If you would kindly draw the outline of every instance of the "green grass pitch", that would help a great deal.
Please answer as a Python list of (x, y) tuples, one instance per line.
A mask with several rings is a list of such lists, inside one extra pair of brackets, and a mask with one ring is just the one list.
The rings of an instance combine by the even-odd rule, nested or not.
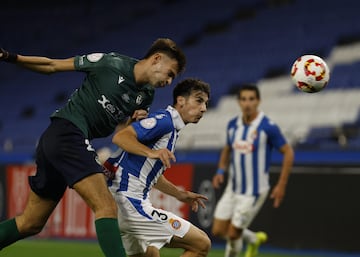
[[(100, 248), (96, 242), (86, 242), (74, 240), (75, 241), (49, 240), (30, 239), (20, 241), (4, 249), (0, 253), (0, 257), (65, 257), (101, 257), (105, 256), (101, 252)], [(258, 257), (314, 257), (310, 255), (298, 255), (300, 254), (293, 255), (278, 253), (260, 253)], [(161, 256), (172, 257), (181, 256), (182, 250), (178, 249), (169, 249), (163, 248), (161, 251)], [(214, 249), (209, 253), (208, 257), (223, 257), (224, 251), (221, 249)]]

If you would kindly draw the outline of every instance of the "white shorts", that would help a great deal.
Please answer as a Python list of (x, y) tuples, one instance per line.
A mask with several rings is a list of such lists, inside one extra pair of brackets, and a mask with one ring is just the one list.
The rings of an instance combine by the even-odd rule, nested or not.
[(154, 208), (149, 200), (141, 200), (127, 197), (120, 193), (113, 194), (114, 195), (118, 208), (118, 221), (121, 232), (123, 244), (127, 255), (132, 255), (146, 252), (148, 246), (153, 246), (159, 249), (168, 243), (170, 243), (171, 237), (176, 236), (182, 238), (190, 230), (191, 223), (172, 213), (161, 209)]
[(231, 223), (237, 228), (245, 229), (249, 226), (263, 205), (265, 201), (268, 194), (268, 190), (260, 194), (258, 197), (246, 195), (236, 194), (231, 190), (225, 190), (222, 196), (217, 204), (214, 214), (214, 218), (222, 220), (231, 220)]

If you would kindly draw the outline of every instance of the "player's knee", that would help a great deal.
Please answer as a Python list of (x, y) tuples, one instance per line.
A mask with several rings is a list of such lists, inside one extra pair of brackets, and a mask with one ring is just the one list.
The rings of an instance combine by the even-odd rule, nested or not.
[(216, 237), (225, 237), (226, 235), (225, 231), (221, 229), (219, 229), (216, 227), (212, 227), (212, 235)]
[(201, 254), (202, 252), (203, 256), (207, 256), (208, 253), (211, 248), (211, 242), (210, 238), (206, 235), (206, 237), (205, 235), (201, 241), (201, 246), (202, 244), (201, 250)]
[(16, 221), (17, 223), (18, 230), (20, 234), (28, 236), (35, 235), (41, 232), (46, 223), (46, 221), (43, 221), (27, 220), (23, 218), (24, 219), (18, 217)]
[(116, 218), (117, 216), (117, 207), (115, 202), (112, 198), (107, 201), (100, 202), (96, 205), (95, 205), (93, 209), (96, 218), (111, 217)]
[(233, 230), (231, 231), (229, 231), (228, 235), (228, 239), (231, 240), (235, 240), (239, 239), (242, 235), (242, 230), (235, 231)]
[(205, 232), (202, 231), (201, 236), (196, 240), (197, 244), (196, 248), (198, 252), (197, 256), (207, 256), (208, 253), (211, 248), (211, 241), (210, 239)]

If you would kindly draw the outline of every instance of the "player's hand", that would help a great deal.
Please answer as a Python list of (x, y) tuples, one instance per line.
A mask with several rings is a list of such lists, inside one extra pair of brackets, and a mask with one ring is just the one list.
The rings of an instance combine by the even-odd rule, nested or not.
[(146, 118), (147, 118), (148, 114), (149, 113), (145, 110), (141, 109), (137, 110), (134, 111), (136, 112), (134, 112), (131, 118), (136, 121)]
[(5, 60), (9, 53), (4, 49), (2, 48), (0, 48), (0, 60)]
[(0, 61), (13, 62), (15, 62), (17, 59), (17, 54), (11, 53), (2, 48), (0, 48)]
[(281, 204), (285, 195), (285, 185), (279, 184), (277, 184), (273, 189), (271, 194), (270, 197), (270, 198), (274, 200), (273, 206), (274, 208), (278, 208)]
[(150, 158), (156, 159), (160, 159), (163, 164), (165, 167), (166, 168), (170, 168), (171, 166), (171, 161), (176, 162), (176, 159), (174, 153), (165, 148), (166, 149), (152, 150), (151, 153), (147, 156)]
[(219, 189), (221, 185), (224, 181), (224, 175), (222, 174), (218, 174), (214, 175), (214, 176), (212, 180), (213, 187), (216, 189)]
[(199, 204), (202, 208), (206, 208), (204, 201), (206, 201), (209, 199), (204, 195), (203, 195), (188, 191), (182, 191), (177, 197), (178, 200), (189, 204), (191, 205), (192, 211), (197, 212), (199, 207)]

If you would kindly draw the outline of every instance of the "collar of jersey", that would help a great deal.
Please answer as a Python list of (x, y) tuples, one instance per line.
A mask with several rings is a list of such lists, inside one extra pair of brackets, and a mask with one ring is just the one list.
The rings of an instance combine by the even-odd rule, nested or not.
[(185, 127), (185, 124), (177, 110), (173, 107), (169, 105), (166, 110), (170, 113), (174, 124), (175, 129), (180, 130), (184, 127)]

